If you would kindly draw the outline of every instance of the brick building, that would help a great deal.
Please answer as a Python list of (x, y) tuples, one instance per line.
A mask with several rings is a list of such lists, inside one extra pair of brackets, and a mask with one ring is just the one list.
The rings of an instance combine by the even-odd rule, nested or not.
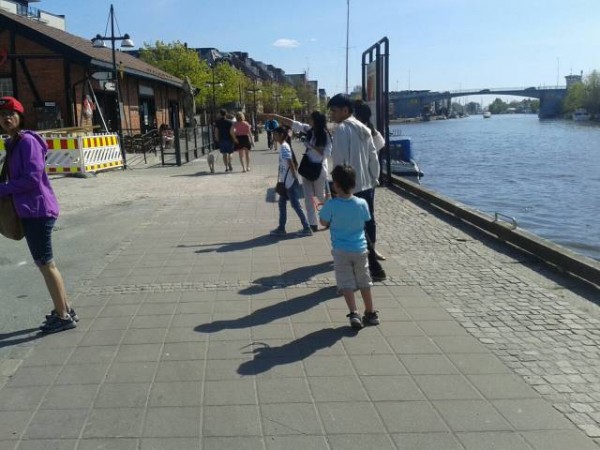
[[(0, 8), (0, 95), (10, 95), (19, 99), (26, 109), (27, 127), (33, 129), (46, 129), (94, 124), (101, 132), (104, 127), (100, 112), (109, 131), (116, 131), (117, 104), (112, 73), (112, 53), (110, 48), (95, 48), (89, 38), (81, 38), (29, 15), (15, 14)], [(120, 79), (123, 108), (122, 125), (125, 134), (143, 133), (165, 123), (173, 127), (175, 122), (183, 126), (183, 102), (184, 98), (183, 81), (119, 50), (116, 59)], [(84, 113), (91, 102), (93, 109), (91, 117)]]

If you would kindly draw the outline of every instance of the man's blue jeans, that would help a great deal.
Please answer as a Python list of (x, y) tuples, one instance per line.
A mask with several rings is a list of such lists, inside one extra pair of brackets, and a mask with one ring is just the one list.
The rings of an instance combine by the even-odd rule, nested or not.
[(300, 184), (296, 179), (293, 185), (288, 189), (286, 189), (287, 193), (287, 199), (280, 196), (278, 201), (279, 209), (279, 230), (285, 230), (285, 226), (287, 221), (287, 200), (289, 199), (291, 205), (301, 221), (303, 228), (310, 228), (304, 212), (301, 207), (299, 199)]

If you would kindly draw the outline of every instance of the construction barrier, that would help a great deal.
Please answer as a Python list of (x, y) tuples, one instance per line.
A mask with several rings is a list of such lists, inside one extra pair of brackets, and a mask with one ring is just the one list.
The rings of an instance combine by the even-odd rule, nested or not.
[[(123, 166), (122, 156), (117, 135), (113, 134), (79, 137), (69, 137), (45, 138), (49, 150), (46, 157), (46, 172), (50, 174), (65, 173), (91, 173)], [(4, 140), (0, 140), (0, 163), (3, 163), (6, 154)]]

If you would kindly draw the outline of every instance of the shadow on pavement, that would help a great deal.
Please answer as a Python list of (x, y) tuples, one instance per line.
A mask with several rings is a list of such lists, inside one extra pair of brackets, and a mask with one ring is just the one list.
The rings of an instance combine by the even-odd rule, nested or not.
[(265, 195), (265, 202), (270, 203), (277, 203), (278, 200), (276, 195), (275, 188), (268, 188)]
[(252, 351), (255, 359), (242, 363), (239, 367), (237, 371), (239, 375), (255, 375), (266, 372), (276, 366), (289, 364), (304, 360), (319, 350), (332, 346), (342, 338), (356, 336), (359, 332), (348, 326), (343, 326), (336, 328), (329, 328), (317, 331), (280, 346), (272, 347), (260, 342), (252, 343), (256, 347)]
[(199, 325), (194, 328), (195, 331), (203, 333), (212, 333), (221, 331), (227, 329), (240, 329), (267, 324), (281, 318), (288, 317), (306, 311), (315, 306), (321, 303), (334, 298), (338, 296), (336, 287), (327, 287), (310, 293), (258, 309), (250, 314), (236, 319), (228, 320), (222, 320)]
[(212, 176), (221, 175), (227, 175), (230, 173), (222, 172), (216, 172), (212, 173), (208, 170), (204, 170), (202, 171), (191, 174), (183, 174), (171, 175), (171, 177), (194, 177), (212, 175)]
[[(12, 332), (0, 334), (0, 348), (14, 346), (41, 338), (44, 334), (40, 334), (39, 328), (31, 328)], [(24, 337), (17, 337), (22, 336)]]
[(263, 247), (274, 244), (284, 239), (288, 239), (288, 236), (279, 236), (263, 235), (245, 241), (235, 242), (220, 242), (207, 244), (189, 245), (178, 245), (177, 248), (204, 247), (212, 247), (210, 248), (196, 250), (195, 253), (209, 253), (213, 252), (222, 253), (245, 250), (259, 247)]
[(239, 291), (240, 294), (249, 295), (259, 294), (270, 290), (274, 288), (283, 288), (299, 284), (310, 280), (313, 276), (333, 270), (333, 261), (327, 261), (319, 264), (296, 268), (277, 275), (258, 278), (253, 281), (253, 285)]

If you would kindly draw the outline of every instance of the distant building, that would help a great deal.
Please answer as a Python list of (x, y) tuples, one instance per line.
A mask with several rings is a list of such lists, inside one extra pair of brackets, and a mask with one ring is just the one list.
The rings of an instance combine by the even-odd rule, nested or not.
[(26, 17), (32, 20), (36, 20), (46, 25), (65, 31), (66, 29), (64, 15), (57, 15), (35, 8), (29, 6), (29, 3), (38, 3), (42, 0), (0, 0), (0, 10), (25, 17)]
[[(92, 30), (89, 37), (79, 37), (67, 32), (47, 17), (64, 18), (30, 8), (27, 1), (0, 1), (0, 95), (16, 96), (23, 104), (27, 111), (28, 126), (35, 129), (44, 129), (88, 125), (103, 126), (100, 110), (110, 131), (117, 131), (117, 107), (111, 50), (107, 48), (95, 48), (90, 39), (95, 34)], [(173, 126), (176, 120), (182, 126), (183, 81), (119, 50), (117, 54), (118, 73), (120, 77), (123, 111), (121, 118), (121, 126), (125, 133), (143, 133), (163, 123)], [(90, 99), (93, 103), (93, 114), (90, 119), (83, 114), (83, 103), (89, 104)]]
[(573, 75), (573, 74), (565, 76), (567, 89), (571, 87), (573, 85), (578, 83), (582, 83), (583, 76), (583, 72), (582, 71), (580, 75)]

